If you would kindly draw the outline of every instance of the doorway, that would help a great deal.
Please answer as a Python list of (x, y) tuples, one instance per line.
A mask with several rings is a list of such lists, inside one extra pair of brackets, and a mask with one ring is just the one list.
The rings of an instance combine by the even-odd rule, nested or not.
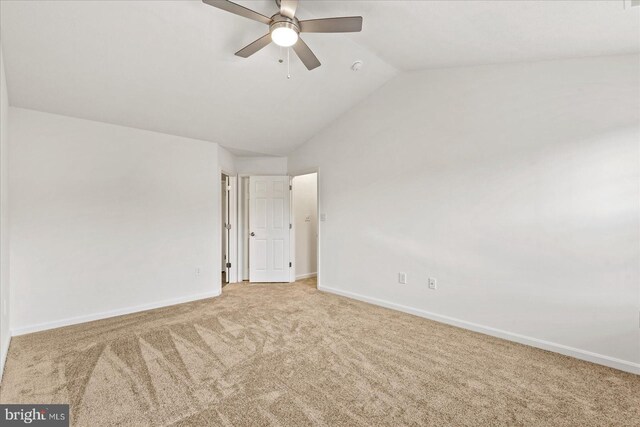
[(229, 283), (230, 269), (230, 250), (229, 252), (230, 234), (230, 177), (222, 172), (221, 177), (221, 222), (221, 265), (222, 269), (221, 274), (221, 279), (222, 287)]
[[(238, 277), (240, 281), (261, 282), (291, 282), (310, 279), (315, 287), (320, 275), (320, 259), (319, 246), (320, 242), (319, 211), (319, 174), (317, 170), (290, 177), (286, 176), (254, 176), (244, 175), (238, 177)], [(275, 230), (267, 229), (274, 225)]]
[(318, 270), (318, 240), (319, 236), (318, 217), (318, 174), (314, 172), (309, 174), (294, 176), (292, 180), (292, 213), (293, 235), (292, 239), (295, 252), (295, 265), (293, 277), (296, 281), (306, 279), (316, 278)]

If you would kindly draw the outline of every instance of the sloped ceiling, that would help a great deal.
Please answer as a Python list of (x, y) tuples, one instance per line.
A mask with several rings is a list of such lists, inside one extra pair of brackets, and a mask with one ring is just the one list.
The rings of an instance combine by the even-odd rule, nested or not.
[[(396, 70), (350, 38), (333, 34), (309, 34), (304, 38), (324, 65), (310, 73), (295, 56), (291, 55), (291, 79), (287, 79), (287, 65), (277, 61), (287, 53), (273, 44), (246, 60), (233, 55), (235, 51), (268, 32), (267, 26), (217, 9), (197, 1), (110, 1), (0, 1), (2, 41), (11, 105), (215, 142), (245, 155), (249, 153), (284, 154), (309, 138), (396, 74)], [(242, 2), (270, 16), (277, 11), (274, 1)], [(362, 60), (367, 66), (356, 74), (349, 68), (355, 60)], [(299, 13), (301, 17), (313, 17), (302, 3)]]
[(358, 43), (370, 49), (386, 61), (402, 71), (512, 62), (548, 60), (552, 59), (633, 53), (640, 51), (640, 7), (632, 7), (629, 0), (558, 0), (432, 1), (346, 1), (324, 0), (313, 3), (313, 12), (319, 15), (334, 13), (339, 15), (362, 14), (369, 30), (357, 38)]
[[(291, 79), (286, 78), (285, 50), (272, 45), (248, 59), (237, 58), (233, 53), (267, 32), (267, 26), (210, 7), (199, 1), (1, 1), (1, 36), (11, 105), (216, 142), (241, 155), (262, 154), (283, 155), (300, 145), (398, 73), (417, 69), (640, 52), (640, 8), (625, 8), (624, 0), (602, 1), (327, 1), (300, 0), (298, 14), (301, 19), (345, 15), (364, 15), (364, 32), (349, 35), (305, 34), (304, 38), (324, 65), (309, 73), (295, 56), (291, 54)], [(270, 17), (277, 10), (273, 0), (237, 1)], [(358, 59), (366, 64), (360, 72), (352, 72), (349, 66)]]

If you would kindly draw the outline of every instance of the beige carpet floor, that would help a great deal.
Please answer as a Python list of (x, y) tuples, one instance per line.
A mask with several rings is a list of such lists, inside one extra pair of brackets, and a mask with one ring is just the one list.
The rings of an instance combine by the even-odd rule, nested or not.
[(317, 291), (312, 279), (291, 284), (234, 284), (226, 286), (221, 297), (13, 338), (0, 391), (1, 403), (70, 403), (73, 425), (83, 426), (120, 425), (266, 426), (270, 425), (393, 426), (407, 425), (424, 426), (640, 426), (640, 377), (563, 356)]

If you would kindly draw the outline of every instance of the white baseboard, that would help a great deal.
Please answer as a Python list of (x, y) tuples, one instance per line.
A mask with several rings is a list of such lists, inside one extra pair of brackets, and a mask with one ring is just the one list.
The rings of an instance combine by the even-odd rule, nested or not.
[(0, 343), (1, 347), (0, 348), (0, 380), (1, 380), (3, 376), (5, 363), (7, 358), (11, 340), (11, 334), (8, 334), (7, 338), (4, 340), (5, 342)]
[(114, 310), (88, 315), (75, 317), (48, 322), (16, 328), (11, 330), (11, 336), (17, 336), (77, 324), (98, 320), (160, 308), (173, 305), (185, 303), (208, 298), (216, 297), (220, 295), (221, 291), (210, 292), (172, 299), (137, 306)]
[(432, 320), (507, 340), (557, 353), (635, 374), (640, 375), (640, 364), (567, 346), (522, 335), (442, 315), (394, 303), (380, 299), (366, 296), (351, 292), (324, 286), (318, 286), (319, 290), (388, 308), (411, 314)]
[(317, 272), (311, 272), (313, 273), (308, 273), (297, 275), (296, 276), (296, 280), (299, 280), (313, 277), (317, 277)]

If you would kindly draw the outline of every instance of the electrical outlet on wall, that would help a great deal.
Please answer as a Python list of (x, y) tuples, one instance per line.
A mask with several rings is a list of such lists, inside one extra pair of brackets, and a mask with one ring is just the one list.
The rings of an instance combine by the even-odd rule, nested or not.
[(435, 278), (431, 278), (431, 276), (428, 280), (428, 285), (429, 289), (437, 290), (437, 282)]
[(407, 282), (407, 274), (403, 272), (400, 272), (398, 275), (398, 282), (401, 284), (406, 284)]

